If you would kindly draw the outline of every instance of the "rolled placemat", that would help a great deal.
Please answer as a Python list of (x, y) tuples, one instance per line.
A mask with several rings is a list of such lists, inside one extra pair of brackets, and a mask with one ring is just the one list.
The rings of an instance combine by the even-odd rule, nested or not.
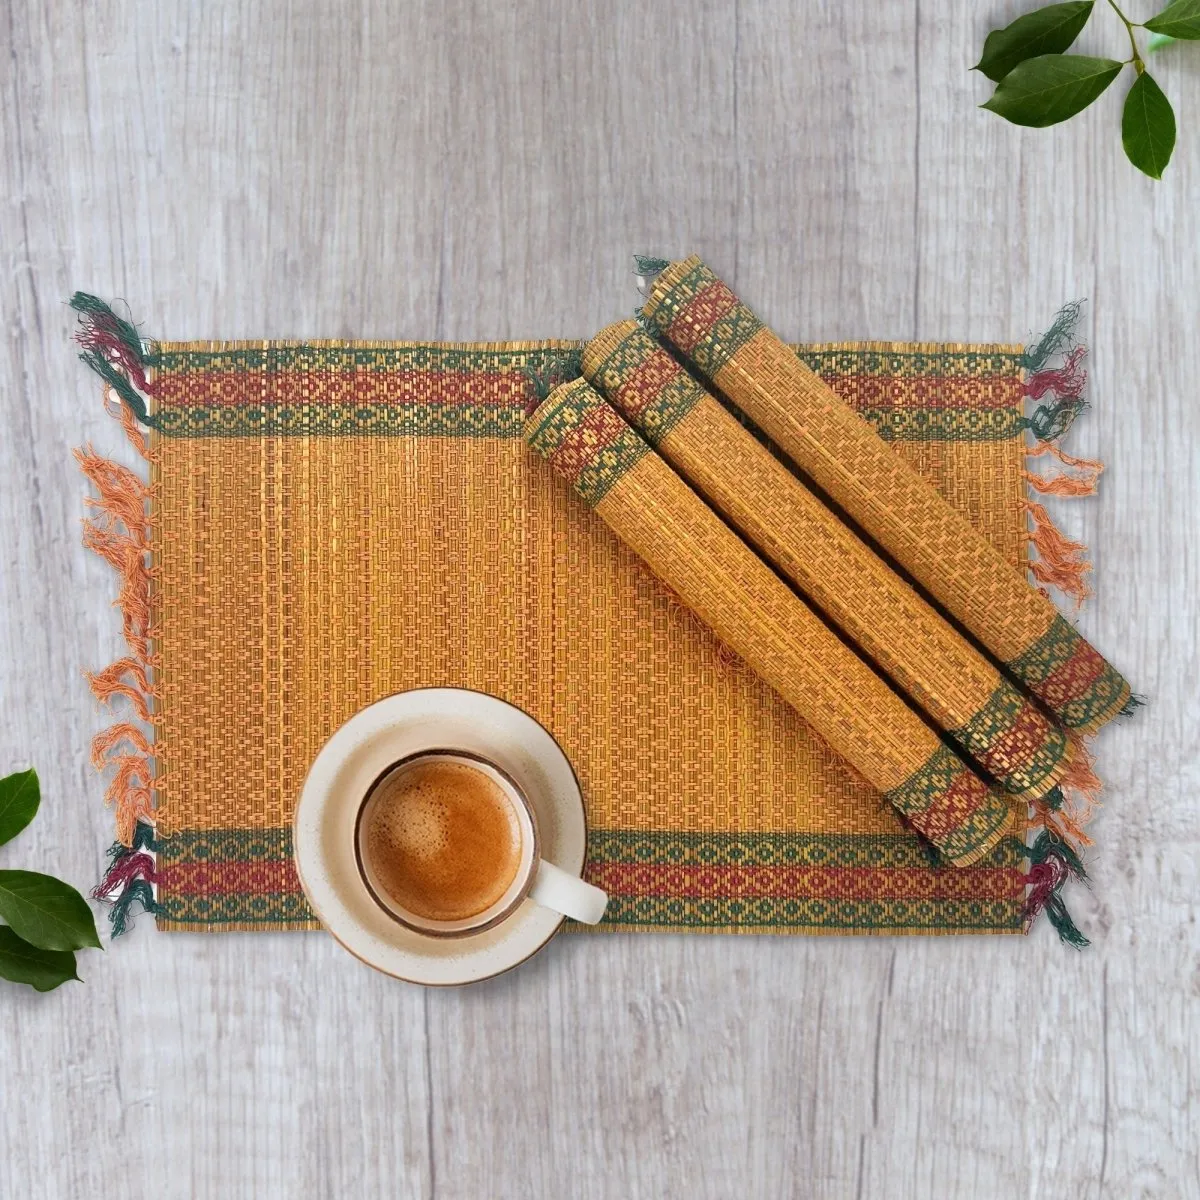
[(984, 646), (1068, 729), (1087, 735), (1132, 706), (1131, 691), (1125, 680), (985, 538), (790, 350), (695, 256), (667, 266), (654, 281), (642, 313), (661, 337), (759, 427), (825, 492)]
[(584, 375), (609, 402), (745, 540), (797, 586), (810, 601), (921, 708), (967, 758), (980, 766), (1005, 791), (1034, 801), (1045, 795), (1065, 774), (1073, 751), (1070, 739), (904, 581), (834, 513), (727, 412), (654, 338), (631, 320), (609, 326), (588, 343), (581, 358)]
[(823, 739), (887, 799), (951, 863), (966, 867), (987, 853), (1012, 827), (1016, 814), (1007, 800), (981, 780), (889, 686), (756, 556), (583, 378), (557, 387), (527, 420), (524, 437), (673, 592), (763, 679), (781, 694)]

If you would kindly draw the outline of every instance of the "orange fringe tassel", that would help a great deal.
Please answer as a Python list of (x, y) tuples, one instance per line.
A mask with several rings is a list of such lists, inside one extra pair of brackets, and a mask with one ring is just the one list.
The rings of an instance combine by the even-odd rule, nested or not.
[[(1085, 544), (1069, 539), (1058, 529), (1044, 505), (1027, 498), (1021, 505), (1032, 521), (1032, 529), (1025, 537), (1038, 553), (1027, 565), (1035, 581), (1054, 586), (1074, 600), (1077, 608), (1091, 592), (1085, 575), (1092, 569)], [(1058, 785), (1063, 799), (1060, 807), (1053, 810), (1043, 798), (1031, 806), (1031, 827), (1041, 825), (1078, 850), (1093, 844), (1085, 829), (1099, 803), (1101, 782), (1094, 769), (1092, 755), (1084, 740), (1075, 738), (1068, 767)], [(1022, 475), (1030, 489), (1040, 494), (1076, 498), (1095, 494), (1104, 464), (1066, 454), (1051, 440), (1025, 448), (1026, 459), (1049, 456), (1067, 470), (1052, 478), (1022, 469)]]
[[(152, 724), (152, 716), (148, 701), (153, 693), (144, 665), (135, 658), (127, 657), (118, 660), (103, 670), (94, 673), (88, 672), (87, 677), (93, 692), (101, 702), (110, 703), (116, 696), (123, 696), (129, 699), (140, 719)], [(126, 676), (133, 676), (133, 684), (126, 682)]]
[(1022, 502), (1022, 509), (1032, 518), (1033, 528), (1026, 536), (1028, 542), (1037, 550), (1038, 558), (1030, 561), (1028, 565), (1030, 572), (1038, 582), (1052, 585), (1075, 600), (1077, 608), (1091, 593), (1085, 576), (1092, 568), (1086, 557), (1087, 548), (1084, 544), (1067, 539), (1057, 527), (1044, 506), (1029, 499)]
[(1026, 458), (1031, 459), (1048, 454), (1064, 466), (1072, 468), (1079, 473), (1075, 475), (1064, 473), (1052, 478), (1022, 469), (1022, 476), (1033, 489), (1041, 494), (1074, 497), (1093, 495), (1097, 491), (1099, 475), (1104, 471), (1103, 464), (1097, 461), (1078, 458), (1067, 454), (1050, 441), (1026, 449)]
[[(106, 560), (117, 571), (120, 583), (116, 604), (121, 609), (124, 637), (132, 653), (87, 677), (94, 694), (102, 703), (111, 704), (120, 696), (128, 700), (139, 720), (154, 725), (152, 702), (158, 697), (151, 676), (154, 663), (151, 647), (151, 592), (153, 572), (149, 562), (150, 532), (148, 516), (149, 487), (134, 471), (98, 455), (90, 446), (75, 450), (75, 459), (98, 495), (85, 501), (94, 513), (83, 521), (83, 544)], [(139, 822), (163, 824), (154, 799), (155, 770), (152, 744), (140, 727), (126, 720), (98, 733), (91, 744), (91, 761), (96, 770), (115, 768), (105, 792), (105, 802), (115, 810), (117, 840), (130, 846)], [(131, 444), (143, 459), (151, 456), (146, 438), (127, 406), (108, 388), (104, 399), (107, 411), (120, 421)], [(130, 747), (127, 752), (113, 753), (123, 742)]]
[(1043, 800), (1037, 800), (1032, 807), (1035, 814), (1034, 827), (1045, 827), (1057, 838), (1077, 851), (1093, 844), (1092, 840), (1069, 814), (1062, 810), (1056, 811), (1050, 809)]
[[(1054, 586), (1073, 599), (1078, 608), (1091, 592), (1085, 575), (1092, 569), (1086, 557), (1087, 547), (1064, 537), (1043, 505), (1027, 498), (1021, 505), (1032, 520), (1033, 529), (1025, 536), (1037, 551), (1037, 557), (1028, 563), (1029, 572), (1039, 584)], [(1051, 478), (1023, 469), (1021, 473), (1030, 489), (1040, 494), (1070, 497), (1088, 496), (1096, 492), (1103, 464), (1098, 461), (1079, 458), (1066, 453), (1053, 442), (1047, 441), (1025, 448), (1025, 458), (1031, 459), (1049, 456), (1070, 470)]]
[(104, 400), (106, 411), (120, 422), (128, 440), (143, 459), (149, 460), (150, 452), (146, 438), (140, 427), (134, 414), (110, 389), (106, 389)]
[(1032, 805), (1034, 817), (1031, 826), (1045, 826), (1060, 839), (1078, 851), (1094, 843), (1084, 830), (1100, 804), (1099, 795), (1102, 784), (1094, 769), (1093, 760), (1089, 747), (1082, 739), (1074, 738), (1069, 766), (1059, 783), (1063, 798), (1061, 807), (1053, 810), (1043, 797)]
[(151, 754), (151, 746), (141, 729), (131, 723), (119, 723), (99, 732), (93, 739), (91, 747), (91, 763), (94, 769), (101, 772), (108, 764), (108, 753), (123, 740), (129, 742), (135, 751), (145, 755)]
[(1088, 746), (1082, 739), (1075, 739), (1070, 763), (1059, 784), (1064, 796), (1064, 803), (1061, 812), (1065, 812), (1079, 829), (1085, 845), (1091, 843), (1081, 831), (1091, 820), (1100, 804), (1101, 781), (1094, 768), (1094, 761)]
[(134, 538), (112, 533), (85, 519), (83, 537), (84, 546), (103, 557), (119, 574), (120, 584), (116, 605), (121, 609), (126, 642), (140, 660), (148, 663), (150, 656), (148, 636), (150, 617), (149, 591), (150, 579), (145, 550)]

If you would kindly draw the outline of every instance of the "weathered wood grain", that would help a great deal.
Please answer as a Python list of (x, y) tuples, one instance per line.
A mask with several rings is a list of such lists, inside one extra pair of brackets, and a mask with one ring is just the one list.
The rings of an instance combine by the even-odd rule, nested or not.
[[(103, 722), (80, 673), (117, 655), (120, 635), (107, 568), (78, 546), (82, 488), (69, 456), (80, 441), (120, 453), (120, 440), (68, 345), (73, 288), (124, 298), (149, 332), (172, 337), (318, 336), (488, 338), (586, 334), (634, 307), (628, 252), (704, 253), (789, 337), (1014, 338), (1044, 324), (1064, 298), (1088, 296), (1095, 406), (1069, 444), (1110, 463), (1098, 500), (1058, 506), (1064, 524), (1093, 544), (1098, 593), (1079, 620), (1153, 702), (1144, 715), (1099, 739), (1108, 805), (1095, 824), (1094, 891), (1071, 897), (1097, 945), (1074, 956), (1040, 928), (1030, 941), (565, 937), (521, 971), (469, 991), (421, 993), (373, 975), (321, 935), (158, 937), (145, 927), (82, 966), (88, 982), (45, 997), (0, 989), (0, 1195), (583, 1197), (1114, 1197), (1200, 1195), (1198, 836), (1200, 377), (1200, 56), (1189, 46), (1168, 50), (1154, 67), (1181, 114), (1177, 160), (1156, 186), (1120, 157), (1118, 92), (1058, 131), (1022, 132), (976, 110), (984, 81), (968, 73), (987, 27), (1016, 15), (942, 1), (825, 4), (464, 3), (34, 0), (0, 7), (0, 392), (5, 434), (0, 440), (0, 771), (35, 761), (44, 781), (44, 817), (0, 859), (93, 881), (111, 828), (85, 748)], [(1084, 48), (1119, 47), (1111, 14), (1098, 12)]]

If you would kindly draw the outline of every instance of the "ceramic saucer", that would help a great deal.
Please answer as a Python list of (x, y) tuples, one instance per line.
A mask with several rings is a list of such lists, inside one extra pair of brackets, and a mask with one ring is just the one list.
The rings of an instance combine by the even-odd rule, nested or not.
[(386, 698), (360, 711), (333, 734), (312, 763), (299, 797), (294, 822), (294, 855), (301, 883), (312, 909), (335, 939), (363, 962), (396, 978), (425, 985), (459, 985), (492, 977), (522, 963), (547, 944), (564, 917), (526, 899), (512, 917), (493, 929), (457, 938), (434, 938), (406, 928), (383, 911), (369, 893), (356, 867), (354, 826), (365, 792), (391, 763), (427, 748), (455, 748), (482, 755), (509, 773), (527, 795), (537, 815), (543, 858), (574, 874), (581, 874), (586, 852), (586, 823), (580, 787), (568, 760), (552, 736), (530, 716), (509, 703), (483, 693), (453, 688), (431, 688), (410, 691)]

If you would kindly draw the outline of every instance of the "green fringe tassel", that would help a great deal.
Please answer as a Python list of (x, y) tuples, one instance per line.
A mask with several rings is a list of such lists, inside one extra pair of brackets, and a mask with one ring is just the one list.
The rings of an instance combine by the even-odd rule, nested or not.
[[(166, 908), (155, 900), (153, 881), (156, 877), (151, 865), (148, 878), (143, 876), (147, 865), (147, 855), (143, 852), (158, 852), (161, 844), (155, 839), (153, 826), (145, 822), (137, 822), (129, 847), (117, 841), (107, 850), (108, 866), (103, 881), (91, 892), (94, 898), (110, 904), (109, 917), (112, 937), (116, 938), (127, 931), (136, 905), (140, 905), (141, 909), (156, 916), (166, 915)], [(135, 855), (140, 856), (140, 861), (132, 861)]]
[(112, 938), (122, 936), (128, 928), (132, 907), (135, 903), (140, 905), (143, 911), (156, 916), (166, 916), (166, 908), (155, 900), (152, 884), (145, 880), (139, 879), (131, 882), (118, 899), (114, 902), (110, 911), (110, 921)]
[(1082, 301), (1071, 301), (1061, 309), (1050, 327), (1036, 345), (1028, 347), (1020, 360), (1021, 367), (1030, 373), (1040, 370), (1051, 357), (1065, 347), (1074, 343), (1075, 330), (1078, 323), (1082, 307)]
[(112, 388), (143, 425), (157, 427), (157, 420), (150, 415), (139, 386), (147, 386), (145, 371), (157, 363), (157, 355), (147, 352), (135, 326), (120, 317), (100, 298), (84, 292), (76, 292), (69, 301), (70, 307), (80, 315), (80, 328), (77, 339), (83, 350), (79, 358)]
[(103, 318), (104, 322), (119, 338), (132, 358), (146, 365), (150, 365), (144, 350), (142, 340), (135, 327), (129, 322), (117, 316), (110, 306), (94, 295), (76, 291), (69, 302), (71, 308), (92, 324), (96, 323), (97, 318)]
[[(1033, 415), (1024, 419), (1024, 427), (1030, 430), (1039, 441), (1055, 441), (1063, 436), (1087, 405), (1080, 393), (1084, 377), (1075, 375), (1073, 361), (1071, 371), (1047, 370), (1043, 391), (1052, 390), (1056, 397), (1049, 403), (1040, 404)], [(1077, 344), (1076, 330), (1083, 303), (1075, 300), (1062, 308), (1043, 337), (1034, 345), (1029, 346), (1019, 360), (1020, 365), (1032, 382), (1054, 357), (1061, 354), (1074, 361)]]
[(124, 375), (119, 372), (99, 351), (86, 351), (79, 355), (80, 360), (88, 366), (116, 391), (124, 403), (132, 410), (138, 421), (144, 425), (153, 426), (154, 422), (146, 407), (144, 400)]
[(1090, 941), (1075, 924), (1059, 893), (1054, 893), (1047, 902), (1044, 911), (1062, 942), (1076, 949), (1084, 949), (1091, 945)]
[(1032, 846), (1027, 848), (1026, 852), (1032, 863), (1036, 865), (1045, 861), (1051, 851), (1058, 853), (1065, 861), (1069, 871), (1078, 879), (1084, 882), (1089, 880), (1081, 859), (1071, 846), (1055, 837), (1047, 830), (1043, 830)]
[(530, 413), (546, 400), (555, 388), (580, 377), (582, 373), (582, 348), (559, 351), (555, 358), (541, 371), (525, 368), (524, 373), (529, 384), (530, 400), (526, 406), (526, 412)]
[[(1014, 837), (1005, 840), (1024, 858), (1030, 859), (1031, 869), (1046, 862), (1047, 858), (1052, 854), (1063, 862), (1069, 875), (1087, 883), (1088, 878), (1082, 862), (1072, 847), (1056, 838), (1047, 830), (1043, 830), (1031, 846)], [(1077, 949), (1084, 949), (1091, 943), (1074, 922), (1061, 895), (1061, 880), (1032, 915), (1036, 916), (1036, 911), (1043, 911), (1063, 943)]]
[(644, 278), (652, 277), (658, 275), (670, 265), (670, 260), (635, 254), (633, 258), (635, 266), (635, 274)]
[(120, 842), (114, 842), (107, 851), (107, 857), (110, 866), (130, 854), (144, 849), (156, 853), (160, 848), (160, 844), (154, 837), (154, 827), (146, 822), (138, 821), (136, 825), (131, 845), (127, 846)]
[(1064, 398), (1052, 404), (1039, 406), (1032, 416), (1025, 418), (1025, 427), (1029, 429), (1039, 441), (1055, 441), (1064, 436), (1080, 413), (1088, 407), (1088, 403), (1080, 398)]

